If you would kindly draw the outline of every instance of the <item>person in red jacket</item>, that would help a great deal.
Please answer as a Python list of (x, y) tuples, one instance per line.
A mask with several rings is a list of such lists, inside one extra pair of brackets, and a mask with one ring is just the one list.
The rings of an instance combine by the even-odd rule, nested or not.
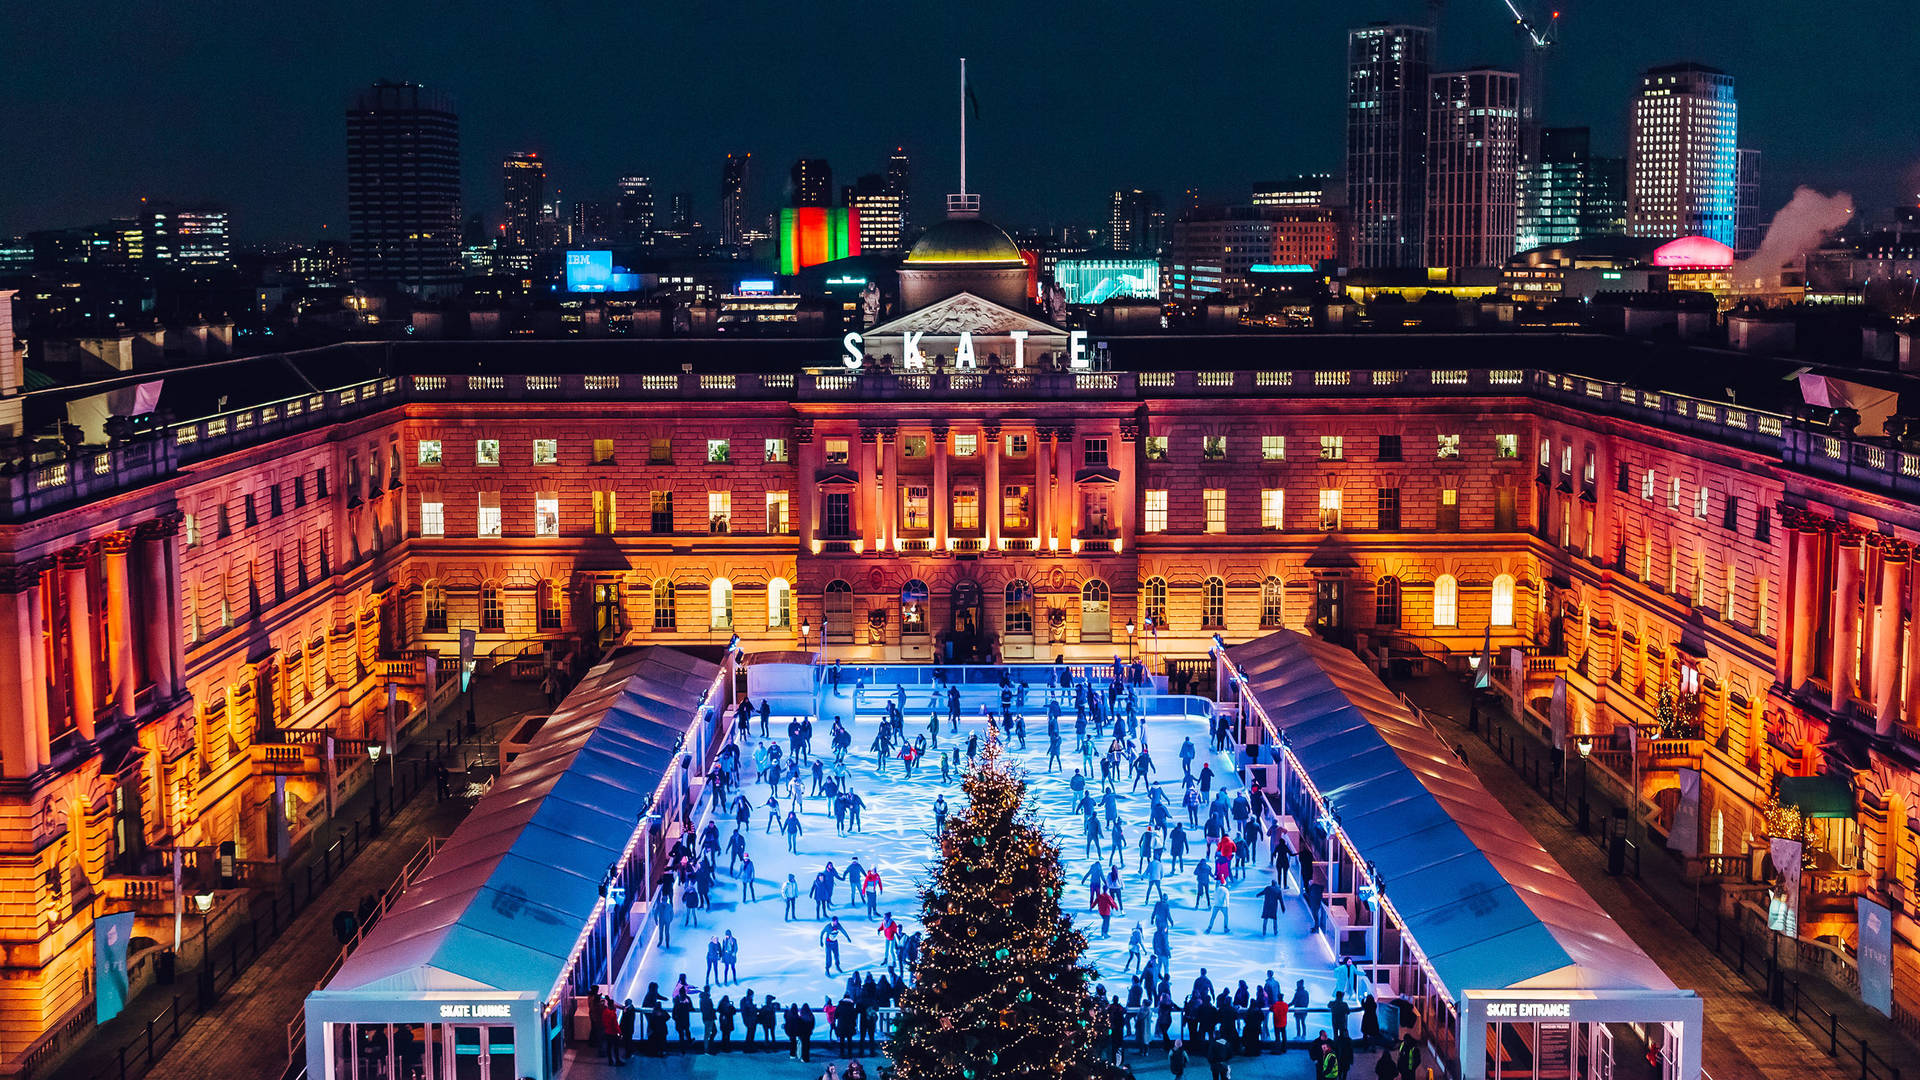
[(869, 917), (878, 917), (877, 903), (883, 890), (882, 878), (876, 867), (868, 869), (862, 878), (860, 885), (861, 892), (865, 900)]
[(1118, 907), (1118, 902), (1112, 892), (1100, 888), (1094, 898), (1093, 909), (1098, 912), (1102, 920), (1102, 927), (1101, 938), (1110, 937), (1110, 922), (1112, 914)]

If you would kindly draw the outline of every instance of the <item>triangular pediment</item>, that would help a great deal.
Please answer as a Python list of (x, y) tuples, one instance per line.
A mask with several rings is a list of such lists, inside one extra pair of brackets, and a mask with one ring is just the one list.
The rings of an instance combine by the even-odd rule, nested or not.
[(957, 336), (963, 332), (984, 336), (1005, 334), (1023, 330), (1030, 334), (1064, 336), (1064, 329), (967, 292), (962, 292), (873, 328), (863, 335), (869, 338), (918, 332), (929, 336)]

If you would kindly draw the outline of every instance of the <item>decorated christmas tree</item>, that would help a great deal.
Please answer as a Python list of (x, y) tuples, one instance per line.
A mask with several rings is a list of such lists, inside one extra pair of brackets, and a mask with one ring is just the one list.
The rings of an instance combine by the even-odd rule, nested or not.
[(1092, 970), (1081, 962), (1087, 942), (1062, 909), (1063, 882), (1058, 848), (1034, 823), (1024, 804), (1025, 778), (1004, 760), (999, 742), (991, 737), (977, 765), (963, 778), (969, 804), (950, 819), (939, 841), (940, 856), (921, 895), (925, 935), (912, 983), (906, 991), (888, 1052), (901, 1080), (994, 1080), (1009, 1077), (1056, 1077), (1079, 1080), (1109, 1075), (1094, 1050), (1105, 1024), (1092, 1008)]

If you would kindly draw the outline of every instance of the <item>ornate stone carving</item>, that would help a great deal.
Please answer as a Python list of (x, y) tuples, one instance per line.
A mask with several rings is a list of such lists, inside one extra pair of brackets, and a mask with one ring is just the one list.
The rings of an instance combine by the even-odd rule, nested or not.
[(58, 553), (56, 557), (59, 567), (64, 570), (84, 569), (88, 564), (96, 547), (95, 543), (87, 542)]

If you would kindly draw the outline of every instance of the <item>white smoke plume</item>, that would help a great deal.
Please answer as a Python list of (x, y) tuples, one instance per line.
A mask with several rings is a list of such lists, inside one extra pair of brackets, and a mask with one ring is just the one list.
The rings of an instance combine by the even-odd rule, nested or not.
[(1791, 200), (1776, 213), (1761, 244), (1752, 257), (1734, 265), (1733, 279), (1737, 287), (1758, 290), (1778, 289), (1781, 268), (1816, 247), (1829, 235), (1847, 223), (1854, 210), (1851, 194), (1841, 192), (1828, 197), (1805, 185), (1797, 188)]

